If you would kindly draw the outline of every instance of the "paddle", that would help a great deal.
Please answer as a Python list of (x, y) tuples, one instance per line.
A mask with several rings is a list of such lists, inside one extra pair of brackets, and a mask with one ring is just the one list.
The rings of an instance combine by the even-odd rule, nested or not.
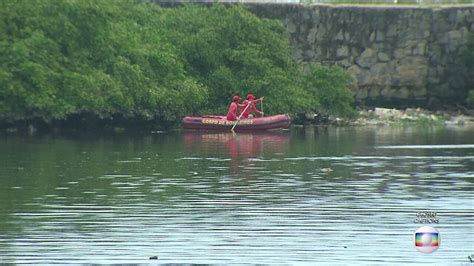
[(247, 103), (247, 105), (244, 110), (243, 110), (238, 118), (231, 129), (232, 132), (234, 132), (234, 129), (240, 120), (243, 114), (244, 114), (248, 107), (250, 107), (251, 103), (250, 101), (248, 105)]

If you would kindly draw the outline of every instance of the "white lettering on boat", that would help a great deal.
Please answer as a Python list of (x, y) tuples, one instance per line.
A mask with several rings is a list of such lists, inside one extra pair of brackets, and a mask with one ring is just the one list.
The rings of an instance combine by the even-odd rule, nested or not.
[[(201, 123), (203, 124), (220, 125), (234, 125), (235, 121), (231, 121), (218, 119), (202, 119)], [(253, 124), (254, 121), (252, 120), (241, 120), (240, 119), (239, 124)]]

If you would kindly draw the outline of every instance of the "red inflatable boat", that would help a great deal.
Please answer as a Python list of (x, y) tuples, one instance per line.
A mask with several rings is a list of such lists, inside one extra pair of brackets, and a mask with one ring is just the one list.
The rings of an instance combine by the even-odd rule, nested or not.
[[(241, 119), (237, 124), (234, 129), (236, 131), (257, 131), (275, 129), (284, 128), (289, 126), (291, 121), (289, 116), (286, 114), (282, 114), (273, 116), (252, 118)], [(237, 121), (228, 121), (225, 116), (203, 116), (195, 117), (191, 116), (187, 116), (182, 119), (182, 127), (186, 129), (205, 130), (230, 131), (236, 122)]]

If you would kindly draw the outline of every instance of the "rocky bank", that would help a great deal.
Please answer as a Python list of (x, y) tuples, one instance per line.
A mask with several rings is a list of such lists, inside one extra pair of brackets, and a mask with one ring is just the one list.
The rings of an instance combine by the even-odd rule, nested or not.
[[(296, 123), (309, 124), (337, 125), (338, 126), (385, 126), (390, 125), (397, 126), (412, 125), (435, 126), (451, 126), (473, 128), (474, 130), (474, 116), (465, 112), (453, 111), (431, 111), (419, 108), (393, 109), (376, 107), (378, 108), (358, 110), (357, 118), (351, 119), (338, 117), (333, 115), (327, 115), (320, 113), (308, 113), (301, 115), (296, 119)], [(468, 112), (474, 112), (469, 110), (468, 110)]]

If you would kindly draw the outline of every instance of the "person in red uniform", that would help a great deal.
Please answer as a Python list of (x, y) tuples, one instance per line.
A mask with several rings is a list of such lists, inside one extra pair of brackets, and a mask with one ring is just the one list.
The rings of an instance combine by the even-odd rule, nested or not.
[[(258, 99), (256, 99), (252, 93), (249, 93), (246, 98), (242, 105), (244, 107), (241, 107), (243, 114), (242, 113), (242, 118), (254, 117), (251, 114), (252, 111), (262, 116), (263, 116), (263, 112), (257, 109), (255, 105), (257, 103), (261, 102), (261, 99), (262, 101), (264, 97), (262, 97)], [(250, 105), (248, 108), (247, 105)]]
[(227, 120), (232, 121), (234, 121), (238, 119), (238, 111), (244, 106), (241, 104), (239, 104), (240, 99), (241, 100), (240, 96), (237, 95), (233, 97), (233, 100), (229, 107), (229, 109), (227, 115)]

